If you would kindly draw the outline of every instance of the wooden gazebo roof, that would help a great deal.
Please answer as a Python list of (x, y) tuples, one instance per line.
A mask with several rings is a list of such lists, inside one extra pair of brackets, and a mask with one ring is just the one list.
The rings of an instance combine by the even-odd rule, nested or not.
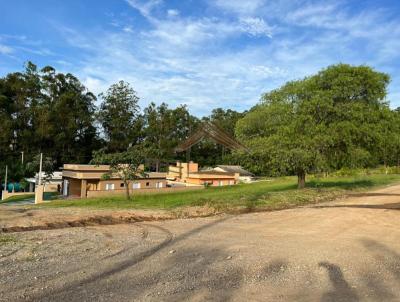
[(182, 152), (187, 150), (198, 143), (205, 138), (209, 138), (215, 142), (224, 146), (232, 150), (243, 150), (247, 151), (248, 149), (243, 145), (233, 138), (228, 134), (220, 127), (216, 124), (211, 122), (203, 122), (197, 131), (189, 137), (177, 147), (175, 148), (175, 152)]

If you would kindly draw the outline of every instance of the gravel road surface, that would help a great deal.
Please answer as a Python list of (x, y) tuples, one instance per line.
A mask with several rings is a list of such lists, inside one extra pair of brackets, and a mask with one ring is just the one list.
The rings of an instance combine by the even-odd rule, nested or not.
[(343, 200), (314, 206), (273, 212), (247, 214), (235, 216), (225, 215), (206, 218), (182, 219), (163, 221), (43, 230), (5, 234), (0, 242), (0, 301), (400, 301), (400, 186), (393, 186)]

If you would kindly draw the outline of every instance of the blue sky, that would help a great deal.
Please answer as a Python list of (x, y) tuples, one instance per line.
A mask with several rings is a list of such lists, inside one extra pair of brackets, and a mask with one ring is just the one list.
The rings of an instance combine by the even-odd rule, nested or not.
[(400, 3), (396, 1), (361, 1), (259, 0), (248, 1), (240, 0), (110, 0), (106, 1), (94, 0), (12, 0), (0, 0), (0, 77), (10, 72), (22, 70), (24, 62), (30, 60), (42, 67), (46, 65), (54, 66), (58, 71), (74, 73), (92, 91), (97, 94), (105, 90), (111, 84), (121, 79), (129, 82), (139, 94), (142, 107), (151, 102), (166, 102), (174, 107), (180, 104), (187, 104), (191, 112), (199, 116), (207, 114), (215, 107), (231, 108), (239, 111), (248, 109), (258, 101), (262, 93), (278, 87), (287, 81), (313, 74), (322, 68), (334, 63), (367, 64), (392, 76), (388, 97), (392, 107), (400, 106)]

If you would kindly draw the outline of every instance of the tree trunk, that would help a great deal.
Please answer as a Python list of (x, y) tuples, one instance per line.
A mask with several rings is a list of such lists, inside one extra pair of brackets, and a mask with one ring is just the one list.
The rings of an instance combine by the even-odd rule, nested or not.
[(124, 181), (126, 193), (126, 199), (129, 200), (130, 200), (129, 185), (130, 184), (126, 181)]
[(297, 175), (298, 177), (298, 189), (302, 189), (305, 188), (306, 175), (304, 171), (299, 171)]

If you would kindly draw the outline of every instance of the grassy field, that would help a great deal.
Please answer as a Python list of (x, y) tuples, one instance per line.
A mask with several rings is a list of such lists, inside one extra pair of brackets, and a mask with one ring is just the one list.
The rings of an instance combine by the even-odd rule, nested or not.
[(151, 209), (174, 209), (187, 206), (208, 206), (220, 211), (227, 211), (240, 209), (249, 211), (254, 210), (270, 210), (288, 208), (301, 205), (331, 200), (344, 196), (354, 191), (360, 191), (390, 184), (400, 182), (400, 175), (382, 175), (319, 178), (309, 177), (306, 189), (297, 190), (296, 178), (292, 177), (277, 178), (254, 183), (225, 187), (213, 187), (202, 190), (146, 195), (136, 195), (130, 200), (125, 200), (124, 196), (69, 200), (56, 200), (40, 206), (43, 207), (83, 207), (128, 209), (132, 208)]
[(27, 194), (12, 196), (6, 199), (7, 200), (0, 201), (0, 203), (15, 202), (24, 200), (32, 198), (34, 198), (34, 194), (32, 193), (27, 193)]

